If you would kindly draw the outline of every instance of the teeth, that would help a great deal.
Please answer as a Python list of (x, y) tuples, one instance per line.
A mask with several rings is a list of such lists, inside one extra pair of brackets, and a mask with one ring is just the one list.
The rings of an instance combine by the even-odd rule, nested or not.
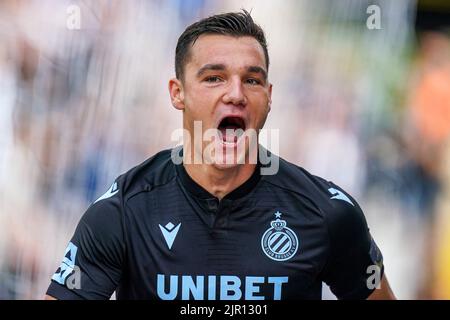
[(233, 129), (243, 129), (245, 128), (245, 124), (243, 120), (241, 118), (235, 117), (225, 117), (221, 122), (219, 126), (219, 128), (223, 128), (234, 127)]
[(240, 137), (244, 134), (244, 130), (240, 129), (236, 129), (227, 127), (228, 128), (223, 128), (219, 130), (220, 135), (222, 142), (229, 145), (233, 145), (236, 144)]
[(226, 146), (235, 147), (238, 142), (239, 138), (244, 135), (245, 123), (241, 118), (237, 117), (225, 117), (221, 122), (218, 128), (220, 140)]

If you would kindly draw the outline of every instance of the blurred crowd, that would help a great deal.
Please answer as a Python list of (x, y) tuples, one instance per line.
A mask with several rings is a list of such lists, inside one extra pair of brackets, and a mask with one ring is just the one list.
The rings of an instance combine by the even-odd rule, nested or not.
[[(269, 79), (274, 85), (272, 110), (265, 127), (280, 130), (279, 155), (313, 172), (335, 182), (355, 197), (365, 212), (372, 234), (384, 255), (385, 269), (394, 292), (400, 299), (450, 299), (450, 29), (419, 30), (415, 25), (417, 1), (376, 1), (381, 10), (381, 29), (367, 28), (367, 8), (373, 1), (276, 1), (136, 0), (129, 1), (1, 0), (0, 5), (0, 299), (41, 299), (81, 216), (92, 201), (105, 192), (117, 176), (162, 149), (173, 147), (171, 133), (182, 125), (181, 114), (171, 107), (167, 86), (168, 79), (174, 76), (174, 53), (177, 39), (186, 26), (199, 18), (225, 11), (252, 10), (252, 16), (266, 31), (271, 59)], [(70, 28), (68, 21), (75, 18), (79, 9), (80, 28)], [(332, 299), (332, 294), (325, 289), (323, 298)]]

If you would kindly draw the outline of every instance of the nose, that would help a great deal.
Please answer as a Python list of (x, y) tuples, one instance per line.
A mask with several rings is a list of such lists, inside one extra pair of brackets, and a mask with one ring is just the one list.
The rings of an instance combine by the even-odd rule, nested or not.
[(247, 104), (247, 99), (245, 95), (243, 90), (243, 86), (241, 81), (239, 78), (235, 78), (233, 79), (232, 79), (227, 87), (227, 91), (223, 97), (223, 102), (227, 104), (232, 103), (230, 104), (246, 106), (245, 105)]

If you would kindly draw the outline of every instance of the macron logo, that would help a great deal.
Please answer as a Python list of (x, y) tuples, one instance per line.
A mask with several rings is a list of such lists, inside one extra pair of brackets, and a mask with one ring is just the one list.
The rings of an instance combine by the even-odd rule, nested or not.
[(329, 188), (328, 191), (334, 196), (329, 199), (331, 199), (342, 200), (347, 202), (354, 206), (354, 205), (350, 199), (341, 191), (334, 188)]
[(172, 246), (176, 236), (181, 226), (181, 223), (180, 223), (175, 227), (173, 223), (169, 222), (164, 227), (159, 224), (160, 229), (168, 246), (169, 250), (170, 250)]
[(118, 189), (117, 182), (114, 182), (113, 184), (108, 191), (104, 192), (106, 193), (104, 194), (93, 203), (95, 203), (101, 200), (109, 198), (113, 196), (119, 191)]

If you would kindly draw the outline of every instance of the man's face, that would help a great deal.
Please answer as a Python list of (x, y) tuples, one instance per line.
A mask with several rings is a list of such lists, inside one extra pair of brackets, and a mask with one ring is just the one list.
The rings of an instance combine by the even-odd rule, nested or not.
[[(266, 64), (263, 48), (254, 37), (235, 37), (223, 35), (201, 35), (190, 49), (189, 58), (184, 68), (184, 80), (180, 82), (179, 103), (174, 101), (174, 94), (171, 88), (172, 101), (175, 107), (183, 110), (183, 121), (184, 129), (188, 129), (194, 141), (194, 121), (201, 121), (203, 134), (207, 129), (218, 129), (219, 135), (219, 142), (225, 153), (233, 152), (244, 139), (239, 139), (233, 134), (226, 134), (234, 131), (231, 129), (254, 130), (258, 132), (263, 126), (270, 109), (272, 85), (268, 82)], [(203, 150), (209, 142), (205, 141), (202, 146)]]

